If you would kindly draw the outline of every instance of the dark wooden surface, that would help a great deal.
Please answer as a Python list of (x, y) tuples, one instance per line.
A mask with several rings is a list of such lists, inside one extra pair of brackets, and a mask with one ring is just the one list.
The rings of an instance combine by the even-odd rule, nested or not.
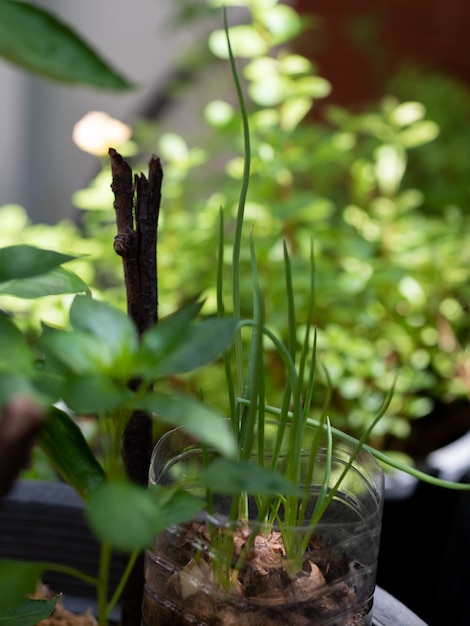
[[(91, 574), (96, 572), (98, 552), (97, 542), (91, 537), (84, 518), (82, 501), (69, 486), (62, 483), (54, 483), (34, 481), (21, 481), (0, 505), (0, 558), (19, 558), (58, 562), (76, 566)], [(378, 586), (375, 596), (373, 616), (373, 626), (427, 626), (424, 622), (392, 596)], [(66, 593), (69, 609), (79, 612), (90, 606), (91, 589), (82, 583), (71, 578), (65, 580), (49, 575), (44, 580), (53, 588), (59, 588)], [(116, 584), (122, 564), (119, 555), (114, 555), (112, 574), (112, 583)]]

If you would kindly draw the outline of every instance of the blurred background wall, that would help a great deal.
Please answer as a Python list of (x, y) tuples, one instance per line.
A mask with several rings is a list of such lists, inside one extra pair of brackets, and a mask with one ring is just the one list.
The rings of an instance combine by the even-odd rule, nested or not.
[(17, 203), (25, 207), (33, 220), (54, 223), (58, 218), (74, 214), (70, 198), (74, 191), (87, 184), (93, 173), (93, 159), (78, 149), (72, 142), (72, 126), (89, 110), (102, 110), (127, 122), (131, 121), (136, 112), (144, 106), (149, 95), (165, 82), (177, 59), (194, 38), (202, 36), (200, 30), (177, 29), (170, 23), (175, 7), (173, 0), (140, 0), (136, 3), (119, 0), (43, 0), (35, 3), (48, 9), (71, 25), (107, 60), (127, 78), (137, 84), (137, 90), (125, 93), (113, 93), (79, 87), (69, 87), (29, 76), (0, 59), (0, 135), (1, 141), (0, 204)]
[(305, 15), (313, 15), (318, 24), (318, 37), (303, 41), (303, 51), (318, 63), (320, 73), (331, 81), (334, 88), (330, 97), (336, 104), (347, 105), (364, 104), (382, 94), (383, 86), (392, 73), (406, 60), (416, 62), (433, 70), (439, 70), (470, 84), (470, 46), (468, 42), (468, 34), (470, 23), (470, 3), (466, 0), (414, 0), (410, 2), (406, 0), (297, 0), (296, 8)]

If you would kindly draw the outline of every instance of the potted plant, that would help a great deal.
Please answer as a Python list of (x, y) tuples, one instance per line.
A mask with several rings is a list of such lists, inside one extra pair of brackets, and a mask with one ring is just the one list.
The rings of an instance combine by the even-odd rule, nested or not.
[[(139, 549), (147, 545), (161, 523), (165, 526), (191, 518), (205, 503), (181, 487), (186, 485), (185, 480), (164, 487), (156, 485), (146, 492), (129, 483), (119, 462), (120, 440), (137, 412), (154, 412), (171, 424), (183, 424), (185, 433), (192, 433), (212, 451), (220, 451), (230, 458), (208, 467), (207, 458), (202, 472), (194, 476), (207, 489), (253, 493), (270, 501), (280, 493), (293, 497), (289, 505), (293, 514), (300, 500), (311, 500), (293, 481), (295, 468), (291, 467), (286, 478), (255, 466), (247, 466), (243, 450), (250, 450), (246, 443), (236, 452), (228, 423), (190, 399), (175, 399), (155, 392), (153, 386), (158, 379), (183, 372), (212, 360), (226, 346), (239, 323), (237, 319), (220, 317), (199, 323), (193, 321), (202, 306), (193, 301), (170, 318), (143, 331), (144, 322), (135, 324), (123, 313), (85, 295), (78, 295), (70, 308), (71, 331), (45, 327), (41, 341), (41, 364), (37, 368), (26, 340), (12, 320), (1, 317), (2, 346), (7, 347), (2, 378), (3, 425), (19, 419), (40, 416), (43, 409), (47, 416), (41, 435), (41, 443), (63, 476), (87, 500), (89, 524), (102, 539), (99, 575), (95, 578), (74, 569), (48, 564), (22, 564), (2, 563), (3, 575), (14, 582), (1, 593), (7, 606), (24, 593), (45, 569), (58, 569), (83, 579), (97, 587), (99, 621), (104, 624), (116, 602)], [(70, 257), (21, 245), (2, 250), (2, 278), (9, 293), (24, 294), (33, 286), (37, 293), (41, 281), (46, 285), (44, 293), (60, 286), (69, 290), (86, 288), (80, 280), (59, 266)], [(61, 398), (69, 409), (80, 414), (98, 414), (102, 429), (103, 466), (98, 462), (71, 416), (51, 404)], [(108, 602), (109, 560), (112, 546), (134, 552), (118, 588)], [(373, 537), (377, 540), (380, 521), (380, 478), (374, 484), (375, 500)], [(43, 611), (49, 611), (53, 603), (38, 606), (30, 619), (36, 620)], [(278, 461), (286, 456), (285, 444), (279, 440)], [(34, 398), (32, 405), (16, 400), (19, 394)], [(315, 467), (308, 462), (310, 456), (302, 461), (311, 477)], [(321, 508), (335, 494), (323, 494)], [(295, 368), (290, 367), (290, 383), (296, 379)], [(10, 614), (11, 619), (25, 609), (23, 605)], [(316, 436), (312, 444), (319, 450), (321, 440)], [(330, 440), (327, 462), (331, 464), (332, 445)], [(243, 219), (241, 210), (237, 227), (240, 234)], [(294, 434), (294, 427), (284, 424), (283, 428)], [(115, 247), (123, 252), (118, 234)], [(263, 356), (258, 343), (256, 361)], [(130, 297), (130, 311), (138, 304)], [(348, 459), (345, 469), (350, 469), (354, 459)], [(307, 335), (304, 357), (310, 349)], [(255, 433), (244, 432), (247, 442)], [(256, 427), (260, 446), (262, 441), (261, 431)], [(315, 515), (319, 518), (322, 512), (317, 506)], [(302, 517), (314, 513), (307, 508)], [(376, 553), (373, 549), (372, 558), (374, 568)], [(259, 319), (246, 325), (259, 325)], [(143, 311), (137, 306), (140, 321)], [(353, 456), (361, 450), (358, 443)], [(283, 353), (282, 345), (272, 337)], [(14, 574), (22, 576), (19, 584)], [(253, 368), (261, 365), (252, 360)], [(312, 368), (308, 379), (313, 382)], [(15, 469), (14, 459), (8, 463)], [(112, 159), (118, 156), (111, 150)]]
[[(245, 168), (234, 234), (232, 295), (234, 317), (225, 317), (221, 270), (218, 274), (218, 317), (198, 322), (201, 303), (192, 300), (170, 317), (153, 324), (142, 318), (143, 309), (129, 293), (130, 318), (121, 312), (84, 294), (75, 298), (70, 310), (71, 330), (44, 327), (38, 360), (12, 320), (1, 316), (2, 346), (9, 345), (14, 358), (3, 363), (2, 404), (15, 414), (19, 410), (8, 402), (19, 392), (27, 392), (48, 415), (40, 441), (64, 477), (85, 499), (89, 524), (101, 541), (99, 572), (93, 577), (69, 567), (66, 571), (96, 586), (99, 623), (105, 625), (140, 552), (157, 534), (156, 551), (148, 553), (148, 574), (144, 621), (150, 620), (156, 593), (152, 577), (163, 580), (157, 568), (179, 548), (172, 543), (175, 536), (188, 550), (189, 560), (170, 570), (177, 577), (163, 584), (185, 600), (207, 603), (208, 591), (216, 590), (216, 619), (223, 619), (228, 599), (235, 589), (235, 606), (250, 614), (250, 602), (240, 601), (240, 592), (250, 578), (257, 580), (263, 591), (250, 597), (263, 616), (281, 613), (283, 620), (301, 622), (370, 624), (381, 510), (381, 471), (364, 445), (368, 431), (357, 441), (333, 429), (325, 413), (320, 421), (309, 420), (315, 374), (315, 337), (309, 317), (303, 338), (296, 335), (293, 276), (288, 248), (284, 248), (290, 339), (287, 348), (266, 324), (253, 238), (250, 247), (253, 281), (252, 318), (240, 316), (239, 265), (250, 162), (249, 126), (232, 54), (232, 67), (244, 120)], [(146, 256), (136, 264), (132, 252), (136, 236), (141, 244), (149, 215), (143, 210), (158, 205), (157, 163), (152, 159), (149, 178), (135, 179), (138, 220), (142, 230), (134, 230), (132, 194), (129, 199), (129, 169), (116, 151), (109, 151), (115, 166), (114, 185), (119, 232), (114, 246), (124, 259), (127, 279), (137, 269), (141, 286), (153, 256)], [(230, 412), (228, 421), (192, 399), (162, 393), (159, 388), (169, 378), (210, 362), (224, 351)], [(185, 442), (177, 458), (159, 455), (176, 433), (165, 435), (156, 448), (149, 490), (131, 483), (129, 476), (141, 483), (141, 467), (120, 459), (123, 434), (129, 456), (140, 458), (141, 448), (131, 444), (147, 429), (150, 414), (173, 426), (180, 426), (177, 437), (192, 435), (198, 444)], [(3, 280), (18, 280), (9, 287), (19, 293), (25, 281), (38, 275), (39, 260), (55, 275), (65, 258), (50, 252), (15, 247), (3, 252), (6, 270)], [(10, 620), (20, 609), (12, 605), (31, 589), (38, 575), (55, 565), (2, 562), (2, 574), (9, 583), (1, 588), (0, 609), (8, 610)], [(263, 377), (263, 339), (272, 340), (287, 373), (282, 406), (269, 407)], [(69, 411), (98, 415), (103, 459), (100, 463), (70, 415), (54, 404), (63, 398)], [(108, 597), (109, 565), (113, 546), (131, 554), (118, 588)], [(225, 224), (221, 213), (218, 264), (222, 268)], [(235, 333), (236, 373), (231, 371), (228, 347)], [(244, 374), (243, 341), (245, 328), (252, 329)], [(311, 251), (311, 298), (308, 310), (313, 313), (313, 255)], [(359, 538), (366, 543), (367, 553), (358, 552)], [(158, 209), (150, 222), (149, 231), (155, 231)], [(261, 547), (271, 543), (267, 558)], [(386, 402), (371, 426), (384, 414)], [(266, 557), (260, 568), (251, 567)], [(313, 602), (326, 590), (326, 598)], [(346, 521), (337, 519), (346, 510)], [(150, 307), (151, 322), (156, 312)], [(324, 582), (331, 575), (330, 588)]]
[[(315, 232), (317, 287), (322, 296), (316, 303), (319, 354), (336, 382), (332, 391), (330, 415), (337, 426), (358, 438), (388, 393), (387, 373), (396, 368), (402, 373), (388, 412), (373, 435), (373, 445), (422, 463), (430, 451), (468, 430), (468, 387), (466, 383), (468, 331), (464, 309), (468, 300), (468, 219), (464, 203), (465, 178), (454, 155), (463, 151), (465, 143), (455, 128), (466, 125), (467, 99), (445, 81), (434, 81), (427, 87), (420, 75), (405, 77), (414, 89), (407, 88), (402, 74), (389, 88), (390, 96), (358, 112), (323, 105), (320, 99), (330, 88), (308, 60), (295, 53), (293, 37), (302, 33), (302, 24), (293, 7), (277, 2), (266, 5), (250, 0), (247, 22), (233, 27), (234, 49), (245, 78), (253, 151), (247, 218), (255, 224), (259, 272), (268, 302), (274, 303), (269, 322), (279, 330), (285, 342), (288, 336), (283, 277), (282, 238), (288, 240), (296, 273), (299, 317), (306, 320), (309, 282), (307, 264), (297, 260), (309, 255), (310, 235)], [(211, 267), (219, 205), (235, 208), (242, 171), (243, 156), (239, 133), (240, 116), (226, 85), (229, 81), (221, 31), (217, 28), (208, 39), (213, 55), (209, 73), (224, 72), (224, 81), (212, 79), (211, 89), (199, 84), (200, 73), (194, 71), (190, 97), (175, 97), (174, 106), (183, 106), (198, 131), (179, 136), (170, 105), (157, 120), (136, 120), (132, 135), (139, 154), (153, 148), (165, 159), (169, 209), (165, 224), (167, 235), (161, 242), (161, 286), (167, 303), (187, 296), (194, 284), (208, 295), (208, 310), (215, 314), (215, 287)], [(108, 173), (105, 168), (88, 187), (75, 195), (76, 206), (84, 210), (84, 222), (99, 228), (104, 239), (109, 218)], [(242, 254), (241, 291), (243, 303), (250, 301), (250, 260)], [(213, 401), (224, 406), (220, 393), (223, 370), (211, 367)], [(209, 384), (205, 369), (186, 380), (189, 389)], [(273, 386), (277, 384), (275, 349), (267, 362)], [(328, 382), (321, 369), (318, 373), (318, 393), (328, 394)], [(443, 94), (439, 112), (431, 103), (436, 93)], [(173, 290), (173, 270), (180, 276), (179, 287)], [(434, 419), (441, 406), (443, 418)]]
[[(202, 489), (198, 481), (201, 469), (214, 456), (210, 449), (196, 444), (179, 431), (166, 434), (155, 447), (150, 474), (150, 484), (171, 484), (175, 477), (185, 482), (186, 488), (206, 498), (206, 514), (188, 524), (166, 529), (157, 537), (154, 548), (147, 552), (146, 581), (143, 615), (143, 624), (241, 623), (369, 624), (373, 618), (371, 610), (377, 553), (374, 545), (380, 533), (382, 490), (380, 471), (365, 454), (364, 443), (387, 408), (391, 395), (358, 442), (333, 429), (325, 415), (319, 423), (307, 418), (312, 399), (315, 370), (315, 339), (310, 336), (311, 318), (305, 322), (306, 331), (300, 342), (297, 332), (291, 263), (285, 244), (284, 255), (290, 344), (287, 348), (266, 326), (264, 315), (265, 305), (258, 280), (255, 246), (251, 241), (253, 289), (253, 318), (246, 323), (253, 328), (245, 375), (241, 332), (236, 335), (234, 372), (226, 359), (227, 384), (232, 428), (239, 446), (241, 457), (255, 461), (250, 488), (257, 494), (250, 499), (249, 491), (228, 499), (224, 496), (230, 489), (220, 480), (209, 481), (210, 491)], [(240, 243), (250, 167), (250, 150), (248, 118), (229, 43), (229, 53), (245, 130), (245, 161), (232, 256), (232, 300), (235, 312), (240, 305), (239, 277)], [(263, 354), (263, 334), (275, 345), (286, 369), (283, 405), (278, 409), (267, 406)], [(262, 498), (256, 487), (256, 465), (279, 469), (304, 491)], [(219, 248), (218, 300), (219, 314), (225, 310), (222, 294), (222, 274), (225, 228), (221, 217)], [(352, 475), (360, 484), (354, 485), (366, 500), (356, 499), (347, 484)], [(312, 315), (314, 284), (312, 259), (311, 299), (307, 308)], [(231, 473), (216, 461), (212, 467), (224, 476)], [(359, 535), (365, 542), (360, 548), (357, 541)], [(238, 375), (238, 392), (234, 382)], [(236, 475), (226, 485), (236, 481)]]

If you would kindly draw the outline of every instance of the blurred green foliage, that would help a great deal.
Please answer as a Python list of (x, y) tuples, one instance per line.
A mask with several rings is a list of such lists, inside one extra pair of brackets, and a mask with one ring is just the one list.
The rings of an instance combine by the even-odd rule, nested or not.
[[(299, 319), (304, 319), (309, 287), (309, 246), (313, 236), (316, 261), (316, 321), (319, 347), (318, 406), (328, 399), (330, 381), (332, 389), (329, 413), (336, 426), (357, 435), (366, 428), (371, 415), (383, 401), (396, 369), (400, 374), (390, 409), (376, 430), (374, 444), (386, 447), (388, 435), (407, 437), (410, 421), (428, 414), (435, 403), (468, 398), (470, 369), (468, 308), (470, 299), (470, 239), (466, 150), (470, 144), (461, 137), (467, 121), (469, 92), (442, 75), (428, 80), (411, 68), (397, 75), (387, 96), (372, 109), (354, 113), (333, 106), (321, 107), (321, 98), (329, 94), (331, 85), (318, 75), (313, 63), (293, 50), (292, 42), (305, 26), (293, 8), (274, 0), (248, 0), (228, 3), (242, 6), (247, 21), (232, 28), (234, 46), (248, 95), (252, 146), (252, 171), (245, 223), (253, 227), (261, 282), (265, 293), (269, 319), (281, 334), (287, 334), (282, 246), (287, 241), (292, 258)], [(142, 155), (150, 150), (161, 155), (165, 171), (158, 251), (160, 307), (163, 315), (197, 292), (207, 298), (203, 311), (210, 316), (215, 310), (215, 270), (217, 228), (220, 206), (229, 216), (235, 213), (242, 170), (242, 138), (240, 116), (234, 102), (233, 87), (228, 79), (216, 101), (208, 98), (199, 112), (207, 130), (197, 140), (145, 119), (135, 124), (133, 139)], [(109, 167), (104, 163), (100, 173), (87, 189), (76, 193), (75, 204), (84, 211), (80, 229), (66, 223), (51, 227), (27, 225), (19, 208), (3, 208), (10, 229), (2, 229), (1, 240), (34, 241), (36, 237), (62, 237), (67, 251), (79, 250), (90, 255), (69, 264), (96, 291), (107, 290), (106, 298), (124, 306), (120, 261), (111, 249), (115, 232)], [(186, 377), (186, 385), (215, 404), (223, 405), (223, 370), (216, 365)], [(267, 345), (265, 358), (271, 381), (267, 401), (277, 405), (281, 367)], [(226, 51), (220, 29), (208, 38), (215, 68), (226, 62)], [(248, 249), (242, 257), (242, 304), (252, 303)], [(222, 3), (200, 0), (197, 12), (193, 3), (180, 3), (185, 19), (192, 19)], [(226, 219), (226, 241), (231, 241), (232, 221)], [(196, 83), (188, 88), (187, 97), (190, 101)], [(139, 164), (139, 155), (133, 158), (134, 170)]]

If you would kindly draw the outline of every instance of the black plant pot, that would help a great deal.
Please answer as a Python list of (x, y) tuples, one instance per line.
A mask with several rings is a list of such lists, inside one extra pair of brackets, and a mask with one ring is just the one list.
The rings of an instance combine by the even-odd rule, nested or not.
[[(57, 562), (77, 567), (92, 575), (96, 574), (98, 563), (98, 545), (88, 529), (83, 514), (83, 503), (68, 485), (61, 483), (48, 483), (36, 481), (20, 481), (0, 505), (0, 558), (15, 558), (39, 561)], [(373, 614), (373, 626), (427, 626), (424, 622), (388, 593), (378, 586), (375, 595)], [(81, 612), (90, 606), (94, 609), (93, 590), (86, 584), (69, 577), (47, 574), (43, 580), (54, 589), (63, 592), (65, 605), (70, 611)], [(119, 578), (122, 562), (120, 555), (114, 555), (111, 577), (111, 585), (115, 586)], [(118, 620), (118, 612), (114, 617)]]
[[(377, 584), (385, 588), (431, 626), (468, 626), (470, 613), (470, 596), (468, 592), (468, 582), (470, 578), (470, 493), (444, 489), (420, 482), (405, 479), (403, 483), (386, 488), (377, 579)], [(470, 433), (451, 444), (429, 455), (422, 469), (436, 476), (455, 481), (470, 483)]]
[[(0, 504), (0, 558), (6, 558), (55, 563), (74, 567), (89, 575), (96, 576), (99, 560), (99, 544), (90, 533), (85, 520), (82, 501), (72, 488), (61, 482), (48, 482), (24, 480), (17, 483), (14, 489)], [(76, 613), (83, 613), (89, 606), (96, 612), (96, 603), (94, 599), (94, 588), (75, 578), (59, 573), (47, 572), (42, 579), (52, 590), (64, 593), (64, 603), (67, 609)], [(116, 587), (122, 570), (123, 558), (118, 554), (113, 555), (110, 582), (110, 591)], [(119, 620), (119, 609), (115, 610), (112, 619)]]

